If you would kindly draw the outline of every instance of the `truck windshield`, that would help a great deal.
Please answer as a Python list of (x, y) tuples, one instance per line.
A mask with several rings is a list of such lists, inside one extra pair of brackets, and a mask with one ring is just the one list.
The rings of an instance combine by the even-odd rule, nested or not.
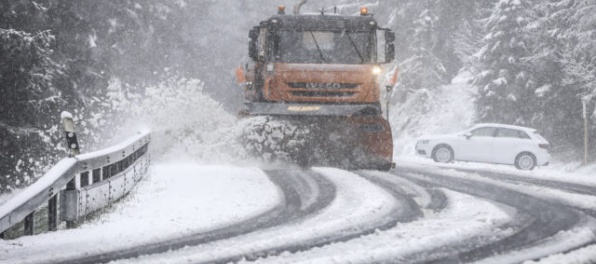
[(279, 32), (279, 35), (275, 57), (277, 61), (291, 63), (318, 63), (341, 64), (364, 64), (373, 62), (374, 56), (374, 35), (367, 32), (353, 32), (349, 33), (345, 31), (340, 32), (324, 31), (295, 31), (286, 30)]

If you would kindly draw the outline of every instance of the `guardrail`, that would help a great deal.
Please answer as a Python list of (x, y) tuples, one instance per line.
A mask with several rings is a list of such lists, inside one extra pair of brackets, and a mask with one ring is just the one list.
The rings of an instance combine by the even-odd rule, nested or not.
[[(74, 227), (84, 217), (111, 204), (129, 192), (132, 188), (145, 174), (150, 164), (150, 157), (148, 153), (148, 147), (151, 137), (150, 132), (142, 132), (117, 145), (94, 152), (63, 159), (59, 162), (37, 181), (0, 207), (0, 238), (5, 238), (7, 233), (21, 233), (25, 235), (34, 235), (37, 229), (37, 224), (47, 224), (47, 231), (55, 231), (65, 221), (67, 227)], [(42, 217), (36, 217), (36, 212), (42, 212)], [(13, 237), (18, 235), (9, 235)]]

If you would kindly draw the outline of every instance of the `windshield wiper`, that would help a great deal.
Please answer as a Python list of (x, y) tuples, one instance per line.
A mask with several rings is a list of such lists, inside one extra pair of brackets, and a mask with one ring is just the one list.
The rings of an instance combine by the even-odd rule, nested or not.
[(323, 55), (322, 51), (319, 46), (317, 42), (313, 32), (311, 30), (310, 33), (316, 46), (321, 58), (322, 62), (326, 62), (326, 61)]
[(358, 55), (361, 60), (362, 64), (363, 63), (365, 62), (364, 58), (362, 54), (357, 47), (352, 38), (349, 32), (345, 31), (347, 32), (345, 32), (349, 39), (351, 44), (356, 51)]

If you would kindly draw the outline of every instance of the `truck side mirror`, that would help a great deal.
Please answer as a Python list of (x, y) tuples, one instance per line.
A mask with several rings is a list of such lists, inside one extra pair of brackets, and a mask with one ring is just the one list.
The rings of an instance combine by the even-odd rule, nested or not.
[(393, 43), (387, 43), (385, 47), (385, 57), (386, 63), (392, 62), (395, 58), (395, 47)]
[(391, 31), (387, 30), (385, 32), (385, 41), (388, 43), (390, 43), (394, 42), (395, 38), (395, 33)]
[(248, 53), (250, 58), (255, 61), (258, 59), (258, 52), (257, 48), (256, 41), (251, 40), (249, 43), (249, 48)]
[(249, 37), (251, 41), (255, 41), (257, 40), (259, 35), (259, 31), (258, 28), (255, 28), (249, 31)]
[(258, 55), (257, 44), (259, 32), (256, 28), (249, 31), (249, 37), (250, 41), (249, 42), (249, 48), (248, 53), (250, 58), (255, 61), (258, 59)]

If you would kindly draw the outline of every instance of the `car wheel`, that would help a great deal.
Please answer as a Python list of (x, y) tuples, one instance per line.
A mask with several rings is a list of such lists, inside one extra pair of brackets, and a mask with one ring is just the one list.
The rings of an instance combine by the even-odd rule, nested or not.
[(536, 164), (536, 159), (534, 155), (528, 152), (525, 152), (518, 154), (515, 160), (515, 166), (517, 169), (524, 170), (531, 170), (535, 168)]
[(452, 162), (454, 158), (454, 154), (453, 151), (451, 147), (443, 144), (438, 146), (434, 148), (432, 153), (432, 157), (435, 162), (446, 163)]

